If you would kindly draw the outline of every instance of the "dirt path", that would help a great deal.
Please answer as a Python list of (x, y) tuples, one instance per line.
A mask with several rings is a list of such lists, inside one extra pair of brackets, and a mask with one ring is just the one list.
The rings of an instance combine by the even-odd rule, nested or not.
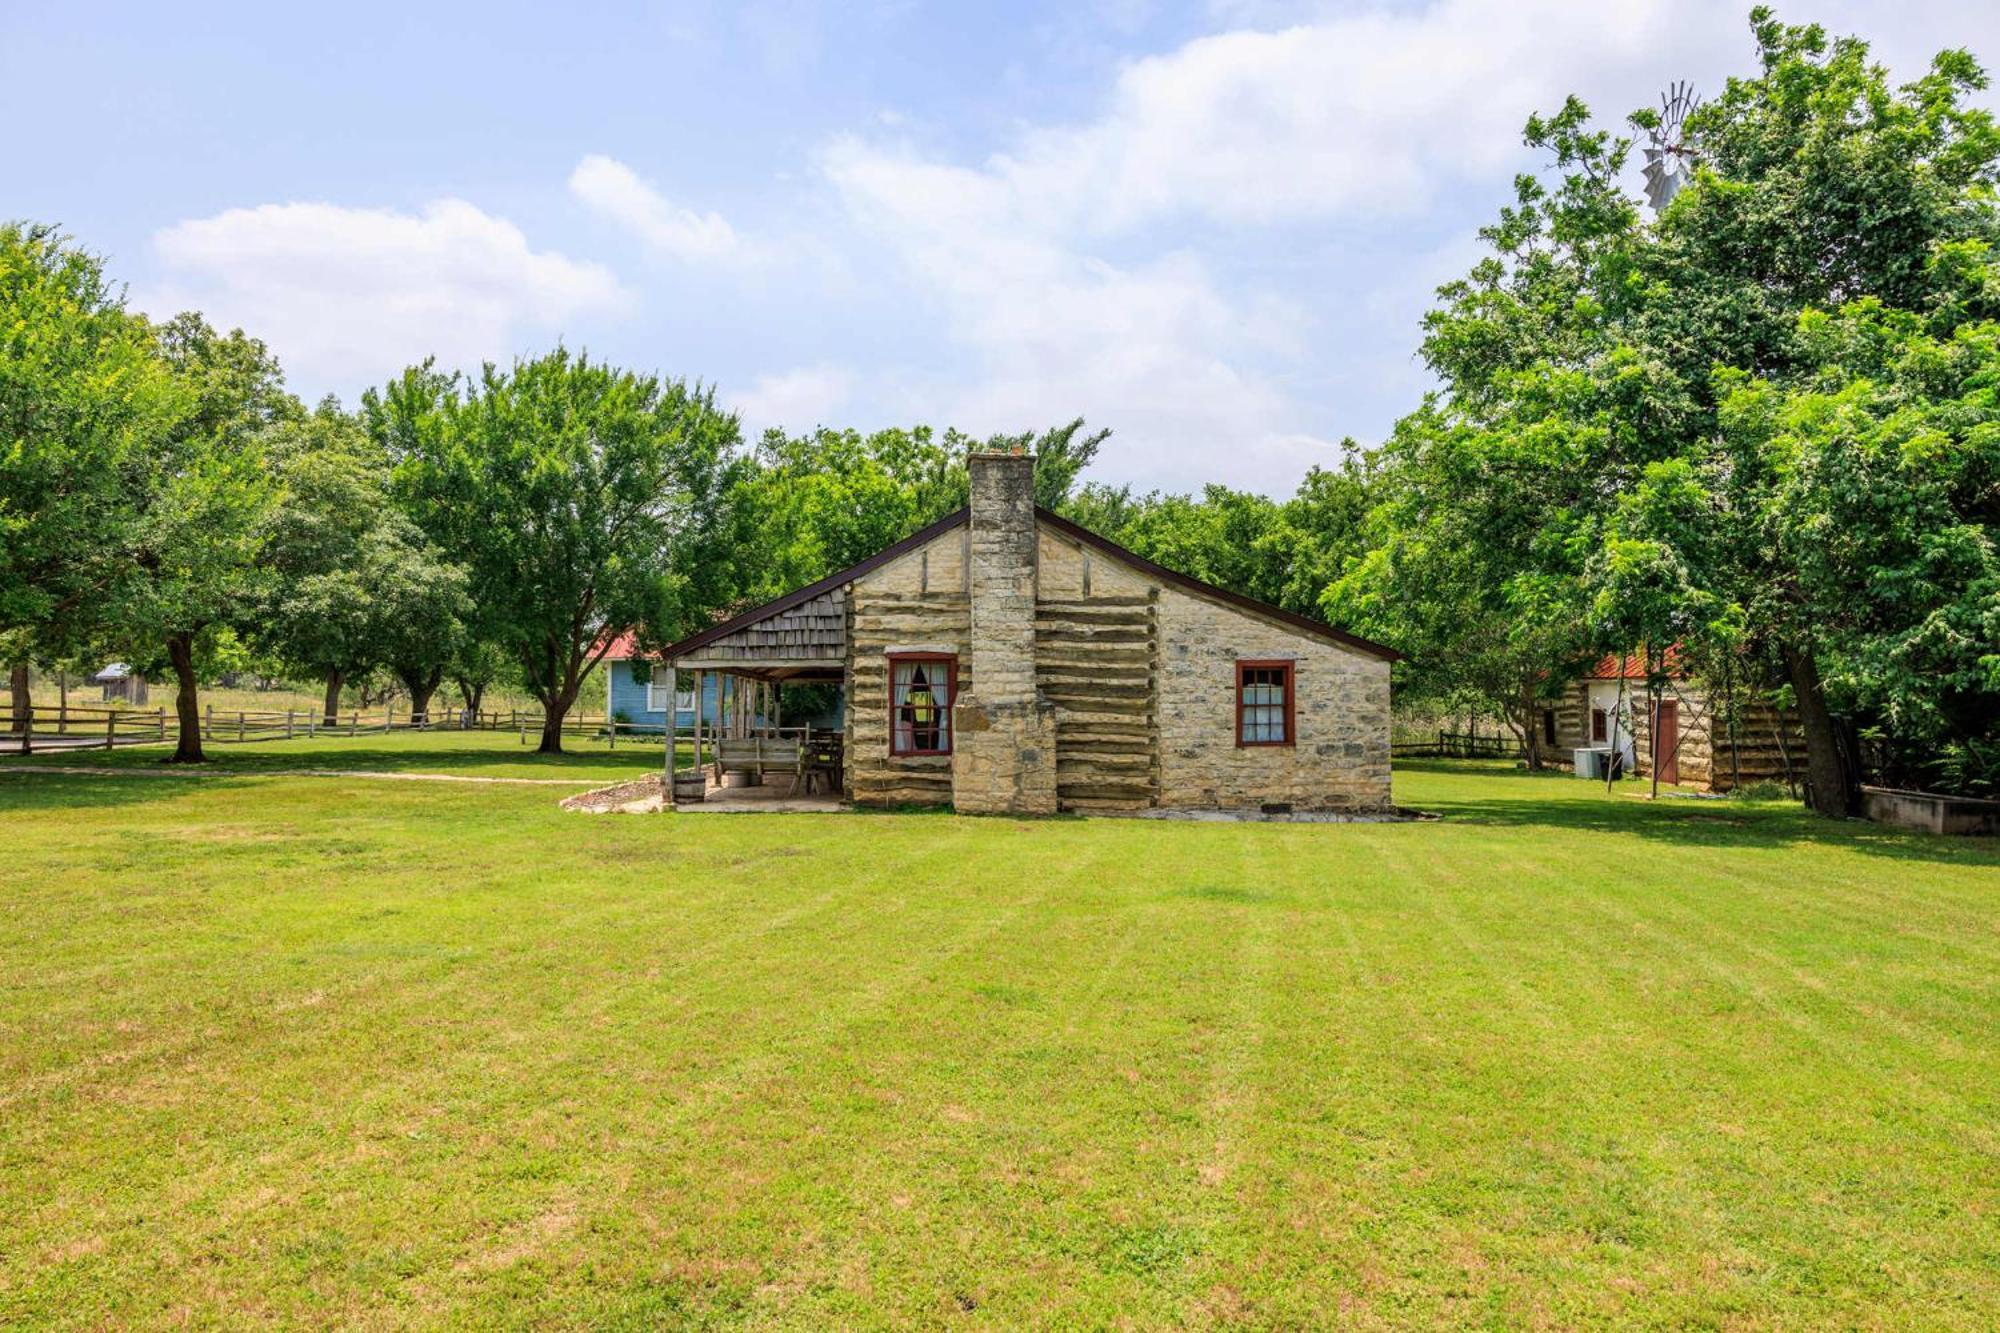
[(552, 778), (530, 778), (364, 770), (314, 769), (207, 770), (191, 768), (121, 768), (108, 766), (36, 765), (0, 766), (0, 773), (36, 773), (74, 775), (197, 779), (213, 777), (317, 777), (422, 782), (450, 782), (474, 784), (560, 786), (601, 786), (600, 777)]

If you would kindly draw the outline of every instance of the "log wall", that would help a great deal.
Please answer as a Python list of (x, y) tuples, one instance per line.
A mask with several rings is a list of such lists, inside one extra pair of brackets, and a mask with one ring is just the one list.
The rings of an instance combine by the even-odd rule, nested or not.
[[(1389, 807), (1388, 663), (1159, 580), (1045, 527), (1036, 546), (1035, 687), (1054, 708), (1058, 807), (1067, 811), (1112, 813), (1163, 807), (1254, 810), (1272, 804), (1307, 810), (1377, 810)], [(890, 755), (888, 653), (933, 650), (957, 655), (961, 697), (972, 689), (971, 605), (967, 585), (966, 532), (957, 529), (856, 580), (847, 590), (847, 783), (852, 799), (861, 804), (949, 804), (953, 798), (952, 758)], [(1296, 739), (1292, 746), (1246, 748), (1235, 745), (1235, 664), (1238, 658), (1283, 658), (1297, 662)]]

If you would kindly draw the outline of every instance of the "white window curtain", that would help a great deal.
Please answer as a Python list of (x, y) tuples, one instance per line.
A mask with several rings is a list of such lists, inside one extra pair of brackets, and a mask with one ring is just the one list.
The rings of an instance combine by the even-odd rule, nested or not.
[(952, 665), (949, 661), (927, 660), (899, 660), (894, 663), (892, 678), (892, 706), (894, 749), (897, 753), (943, 752), (950, 750), (950, 686)]

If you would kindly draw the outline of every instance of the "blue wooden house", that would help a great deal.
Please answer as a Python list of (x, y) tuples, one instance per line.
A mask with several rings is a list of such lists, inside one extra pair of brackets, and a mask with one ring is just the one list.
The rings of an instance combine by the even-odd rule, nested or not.
[[(620, 728), (665, 730), (669, 705), (674, 709), (675, 723), (684, 732), (692, 729), (695, 717), (695, 702), (692, 676), (683, 674), (677, 699), (667, 699), (667, 673), (662, 669), (655, 678), (653, 659), (634, 656), (630, 635), (616, 641), (602, 662), (609, 684), (609, 712), (619, 720)], [(718, 718), (719, 675), (709, 674), (702, 685), (701, 716), (704, 727), (714, 727)]]

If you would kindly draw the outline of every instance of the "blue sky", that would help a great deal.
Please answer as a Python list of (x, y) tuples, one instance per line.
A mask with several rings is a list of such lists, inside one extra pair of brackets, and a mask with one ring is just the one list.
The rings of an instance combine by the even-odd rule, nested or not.
[[(1117, 1), (1003, 6), (894, 2), (610, 5), (49, 5), (0, 0), (0, 214), (57, 221), (108, 258), (138, 307), (160, 315), (191, 306), (270, 341), (299, 393), (354, 395), (425, 353), (467, 368), (564, 342), (635, 367), (711, 381), (752, 433), (767, 426), (953, 424), (974, 432), (1034, 429), (1079, 415), (1115, 431), (1096, 475), (1146, 488), (1226, 483), (1282, 493), (1348, 438), (1378, 441), (1427, 386), (1413, 352), (1431, 289), (1477, 257), (1476, 234), (1532, 159), (1519, 144), (1521, 121), (1575, 90), (1614, 120), (1678, 77), (1711, 91), (1750, 61), (1745, 4), (1703, 0), (1446, 0), (1396, 5)], [(2000, 5), (1917, 0), (1888, 7), (1845, 0), (1780, 12), (1869, 37), (1897, 74), (1912, 75), (1943, 44), (2000, 61)]]

